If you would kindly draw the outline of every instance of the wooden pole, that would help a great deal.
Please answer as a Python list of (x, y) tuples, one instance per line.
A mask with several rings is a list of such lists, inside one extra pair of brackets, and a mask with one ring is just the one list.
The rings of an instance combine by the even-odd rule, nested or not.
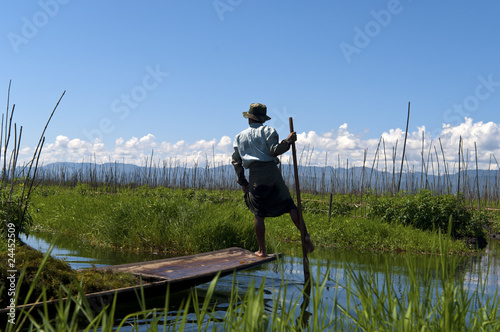
[(328, 220), (329, 222), (331, 217), (332, 211), (333, 195), (332, 191), (330, 194), (329, 201), (329, 207), (328, 216)]
[(400, 189), (402, 175), (404, 162), (406, 146), (407, 137), (408, 133), (409, 120), (410, 116), (410, 101), (408, 104), (408, 109), (407, 122), (406, 127), (404, 144), (403, 149), (402, 160), (401, 164), (400, 175), (399, 179), (397, 192), (399, 193)]
[(477, 148), (476, 142), (474, 142), (475, 150), (476, 168), (476, 174), (477, 192), (478, 202), (478, 206), (479, 212), (481, 209), (481, 198), (480, 189), (479, 178), (478, 167)]
[[(307, 254), (307, 250), (305, 242), (305, 238), (307, 231), (305, 223), (303, 219), (302, 212), (301, 199), (298, 172), (297, 158), (295, 142), (291, 144), (292, 149), (292, 153), (294, 170), (295, 182), (297, 201), (297, 206), (300, 223), (301, 240), (302, 246), (303, 258), (304, 280), (305, 287), (304, 288), (304, 295), (306, 295), (303, 302), (302, 307), (303, 311), (307, 307), (309, 302), (311, 290), (310, 274), (309, 263)], [(294, 132), (293, 120), (292, 117), (289, 118), (290, 132)]]
[[(460, 136), (459, 140), (458, 159), (458, 176), (457, 193), (457, 197), (459, 200), (460, 190), (461, 170), (461, 151), (462, 141), (462, 137)], [(464, 193), (465, 195), (465, 191), (464, 189)]]

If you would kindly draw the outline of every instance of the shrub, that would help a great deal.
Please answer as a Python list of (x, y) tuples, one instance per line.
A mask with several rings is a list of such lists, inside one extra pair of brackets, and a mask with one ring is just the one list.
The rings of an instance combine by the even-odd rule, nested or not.
[(475, 213), (466, 207), (462, 198), (451, 195), (435, 195), (432, 191), (426, 190), (422, 190), (415, 194), (408, 195), (404, 193), (394, 196), (369, 196), (367, 200), (369, 208), (367, 215), (369, 217), (378, 217), (387, 222), (394, 222), (424, 230), (440, 230), (447, 232), (449, 220), (453, 222), (451, 230), (452, 236), (456, 238), (473, 237), (477, 237), (484, 238), (484, 227), (487, 223), (487, 219), (485, 213)]

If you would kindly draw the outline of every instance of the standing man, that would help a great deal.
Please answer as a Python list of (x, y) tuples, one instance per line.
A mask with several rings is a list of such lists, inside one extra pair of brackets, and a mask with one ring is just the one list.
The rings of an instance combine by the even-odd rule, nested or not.
[[(267, 106), (259, 103), (252, 103), (248, 112), (243, 112), (243, 116), (248, 119), (249, 127), (236, 136), (234, 142), (234, 152), (232, 156), (232, 162), (237, 175), (237, 182), (241, 185), (245, 195), (245, 201), (249, 209), (255, 216), (255, 229), (259, 250), (254, 254), (260, 257), (266, 257), (265, 232), (265, 217), (276, 217), (288, 212), (296, 227), (300, 230), (300, 217), (296, 206), (277, 166), (279, 162), (278, 156), (288, 151), (291, 144), (297, 140), (296, 132), (290, 133), (286, 139), (280, 142), (277, 131), (273, 128), (266, 126), (264, 122), (271, 119), (267, 114)], [(308, 252), (312, 252), (315, 248), (306, 229), (305, 241)], [(245, 177), (244, 169), (249, 169), (249, 181)]]

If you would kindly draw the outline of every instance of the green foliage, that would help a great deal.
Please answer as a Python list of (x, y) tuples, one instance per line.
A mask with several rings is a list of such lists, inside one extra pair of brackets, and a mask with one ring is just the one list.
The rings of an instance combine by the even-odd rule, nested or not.
[(2, 221), (0, 224), (0, 232), (5, 236), (7, 233), (6, 224), (10, 223), (14, 224), (15, 233), (16, 239), (20, 233), (27, 233), (33, 222), (31, 215), (26, 211), (26, 207), (30, 202), (23, 191), (24, 185), (22, 184), (16, 184), (12, 187), (9, 186), (5, 187), (0, 187), (0, 220)]
[(87, 194), (91, 192), (91, 188), (89, 184), (88, 183), (84, 183), (78, 182), (74, 188), (75, 191), (81, 195), (83, 195)]
[[(314, 238), (326, 247), (345, 248), (370, 251), (402, 252), (417, 253), (433, 253), (433, 248), (438, 239), (438, 234), (429, 230), (425, 231), (417, 229), (413, 227), (395, 223), (391, 224), (383, 221), (378, 218), (357, 218), (351, 217), (347, 218), (335, 217), (331, 221), (324, 229)], [(472, 252), (463, 241), (453, 241), (450, 245), (450, 250), (454, 253), (458, 254)], [(316, 224), (324, 224), (320, 220), (316, 220)]]
[(452, 236), (457, 238), (472, 237), (484, 237), (484, 227), (487, 223), (487, 219), (485, 213), (473, 213), (473, 211), (465, 207), (463, 200), (453, 195), (436, 195), (432, 192), (428, 190), (422, 190), (415, 194), (407, 194), (403, 193), (396, 196), (377, 196), (371, 195), (367, 196), (367, 203), (369, 207), (367, 217), (377, 217), (389, 223), (396, 223), (404, 225), (409, 225), (422, 230), (440, 230), (446, 232), (450, 219), (452, 222)]
[[(87, 293), (124, 287), (136, 284), (137, 280), (132, 279), (131, 275), (113, 272), (108, 270), (87, 269), (78, 271), (72, 270), (69, 264), (63, 261), (50, 256), (46, 257), (41, 253), (21, 243), (16, 246), (16, 265), (18, 269), (24, 271), (24, 276), (18, 289), (18, 303), (28, 303), (35, 302), (43, 294), (48, 299), (55, 299), (67, 296), (68, 286), (73, 284), (82, 282), (82, 290)], [(9, 274), (8, 259), (8, 252), (4, 251), (0, 253), (0, 283), (6, 284), (6, 278)], [(6, 307), (10, 299), (7, 292), (3, 292), (0, 298), (0, 307)], [(71, 291), (76, 295), (77, 291), (74, 286)], [(42, 262), (45, 262), (43, 269), (41, 269)], [(64, 285), (67, 287), (60, 287)]]
[(331, 206), (329, 203), (329, 200), (320, 200), (316, 197), (312, 195), (304, 195), (302, 202), (303, 210), (309, 213), (318, 215), (319, 214), (323, 214), (331, 210), (331, 216), (346, 216), (351, 214), (355, 210), (357, 201), (357, 197), (354, 195), (337, 194), (332, 196)]

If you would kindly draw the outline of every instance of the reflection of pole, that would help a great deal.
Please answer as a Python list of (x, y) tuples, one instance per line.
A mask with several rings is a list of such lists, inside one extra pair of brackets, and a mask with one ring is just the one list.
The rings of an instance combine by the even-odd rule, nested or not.
[(403, 148), (403, 152), (401, 165), (400, 174), (397, 193), (398, 192), (399, 194), (401, 182), (403, 169), (405, 155), (406, 143), (407, 139), (409, 122), (410, 112), (410, 101), (408, 104), (408, 112), (406, 128), (404, 144)]
[[(296, 150), (295, 142), (291, 144), (294, 170), (296, 191), (297, 199), (297, 207), (299, 216), (302, 247), (303, 257), (304, 281), (305, 285), (304, 290), (304, 301), (301, 307), (304, 315), (304, 309), (308, 307), (311, 292), (310, 271), (309, 267), (309, 263), (307, 255), (307, 250), (305, 242), (305, 237), (307, 233), (306, 226), (302, 215), (302, 211), (300, 191)], [(294, 132), (293, 121), (292, 116), (289, 119), (290, 128), (290, 132)]]

